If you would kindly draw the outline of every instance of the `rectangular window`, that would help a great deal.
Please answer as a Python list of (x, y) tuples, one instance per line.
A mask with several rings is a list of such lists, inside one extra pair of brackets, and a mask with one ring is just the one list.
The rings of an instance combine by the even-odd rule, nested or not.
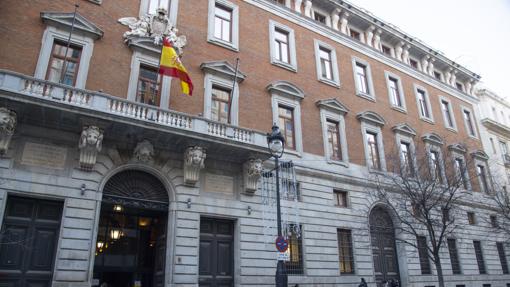
[(370, 168), (380, 170), (381, 168), (377, 138), (378, 137), (377, 133), (367, 132), (366, 133), (366, 143), (368, 151), (369, 167)]
[(274, 45), (275, 57), (277, 61), (280, 61), (286, 63), (290, 63), (289, 50), (289, 32), (278, 28), (275, 28), (274, 35)]
[(420, 111), (421, 116), (427, 118), (431, 118), (429, 108), (428, 109), (429, 106), (426, 93), (425, 91), (418, 89), (417, 92), (418, 103)]
[(468, 224), (471, 225), (475, 225), (476, 223), (475, 217), (475, 213), (473, 212), (467, 212)]
[(285, 178), (281, 178), (281, 185), (283, 190), (279, 192), (281, 192), (285, 194), (286, 195), (282, 196), (285, 200), (292, 201), (302, 201), (300, 184), (299, 182), (295, 182)]
[(361, 36), (360, 33), (352, 29), (350, 29), (350, 37), (351, 37), (359, 41), (361, 40)]
[(288, 237), (289, 246), (287, 252), (289, 255), (290, 260), (285, 262), (286, 270), (287, 268), (287, 274), (292, 275), (298, 275), (303, 274), (303, 257), (302, 240), (302, 236), (297, 234), (295, 231), (294, 224), (289, 227), (290, 234)]
[(435, 71), (432, 73), (434, 73), (434, 77), (438, 80), (441, 81), (442, 80), (441, 75), (439, 72)]
[(434, 178), (434, 180), (438, 180), (439, 182), (443, 182), (443, 176), (440, 156), (438, 151), (436, 151), (432, 150), (431, 152), (430, 150), (430, 158), (432, 166), (432, 174)]
[(390, 77), (389, 76), (388, 84), (390, 93), (390, 97), (393, 105), (398, 107), (402, 107), (403, 106), (399, 88), (399, 84), (397, 79)]
[(410, 61), (410, 66), (414, 68), (414, 69), (418, 69), (418, 62), (416, 60), (412, 59), (408, 60)]
[(446, 126), (450, 128), (455, 128), (453, 117), (451, 109), (450, 104), (448, 101), (444, 100), (441, 101), (441, 106), (443, 113), (443, 114), (445, 121)]
[(474, 248), (477, 262), (480, 274), (486, 274), (486, 271), (484, 259), (481, 244), (481, 243), (482, 242), (474, 240), (473, 243)]
[(461, 158), (455, 158), (454, 165), (456, 170), (456, 174), (459, 178), (459, 179), (462, 183), (463, 188), (467, 190), (469, 186), (468, 182), (468, 178), (466, 174), (466, 170), (464, 162), (465, 161)]
[(495, 215), (490, 215), (490, 221), (491, 225), (493, 228), (497, 228), (498, 227), (497, 216)]
[(314, 12), (314, 20), (315, 20), (321, 23), (326, 24), (326, 16), (319, 13), (315, 11)]
[(348, 194), (346, 191), (334, 190), (335, 204), (336, 206), (343, 207), (348, 207)]
[(212, 120), (224, 123), (229, 123), (230, 104), (231, 96), (231, 90), (220, 87), (214, 86), (212, 88), (211, 112), (211, 118)]
[(354, 265), (353, 246), (352, 241), (352, 237), (351, 230), (343, 229), (337, 229), (338, 238), (340, 271), (341, 274), (355, 274)]
[(279, 126), (283, 135), (285, 139), (285, 147), (291, 149), (295, 149), (295, 140), (294, 117), (294, 110), (289, 107), (278, 105)]
[(382, 51), (385, 55), (390, 56), (391, 56), (391, 48), (385, 45), (380, 46), (382, 47)]
[(69, 48), (67, 48), (67, 43), (55, 40), (53, 44), (51, 55), (49, 62), (46, 76), (46, 80), (58, 83), (61, 83), (72, 86), (75, 85), (82, 51), (81, 47), (74, 45), (69, 45)]
[(426, 238), (425, 236), (417, 236), (417, 244), (419, 256), (421, 271), (422, 274), (431, 274), (431, 268), (428, 253)]
[(411, 176), (415, 175), (415, 171), (413, 161), (413, 156), (412, 158), (410, 143), (402, 141), (400, 144), (400, 148), (401, 156), (403, 171), (407, 174)]
[(321, 73), (322, 77), (327, 79), (329, 80), (333, 80), (333, 72), (331, 55), (331, 51), (323, 47), (319, 47), (319, 57), (320, 61)]
[(459, 91), (463, 91), (464, 89), (463, 88), (463, 84), (459, 82), (456, 82), (456, 87)]
[(339, 129), (339, 123), (337, 122), (332, 121), (328, 119), (326, 125), (327, 123), (328, 150), (330, 158), (330, 159), (335, 160), (342, 160), (342, 153), (340, 144)]
[(232, 9), (226, 7), (217, 3), (216, 2), (214, 12), (214, 37), (223, 41), (228, 42), (232, 42)]
[(447, 242), (450, 258), (452, 269), (453, 274), (457, 274), (455, 275), (461, 274), (461, 270), (460, 263), (457, 250), (456, 241), (455, 239), (448, 239)]
[(464, 119), (468, 133), (471, 136), (476, 136), (474, 127), (473, 122), (473, 120), (471, 116), (471, 112), (467, 110), (464, 110), (463, 113)]
[(143, 65), (140, 65), (137, 88), (136, 101), (142, 103), (152, 105), (159, 106), (160, 102), (161, 78), (157, 70), (157, 68)]
[(169, 11), (169, 0), (149, 0), (147, 4), (147, 14), (157, 14), (157, 11), (155, 11), (159, 8), (163, 8)]
[(501, 242), (497, 242), (496, 245), (498, 252), (503, 273), (504, 274), (509, 274), (509, 271), (507, 259), (504, 247), (504, 244)]
[(367, 72), (367, 68), (365, 65), (356, 62), (355, 69), (355, 74), (357, 79), (356, 84), (357, 82), (357, 88), (358, 92), (360, 92), (364, 94), (370, 94), (368, 83)]
[(486, 174), (485, 167), (482, 165), (477, 165), (476, 167), (478, 179), (479, 179), (480, 187), (480, 191), (483, 192), (488, 193), (489, 191), (489, 187)]
[(503, 162), (507, 163), (507, 159), (509, 155), (508, 154), (508, 148), (506, 142), (501, 141), (499, 142), (500, 144), (500, 148)]

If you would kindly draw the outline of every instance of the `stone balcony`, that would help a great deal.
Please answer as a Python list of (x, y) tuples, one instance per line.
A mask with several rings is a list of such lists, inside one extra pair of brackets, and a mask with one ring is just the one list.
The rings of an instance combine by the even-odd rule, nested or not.
[[(80, 118), (73, 121), (78, 123), (83, 122), (82, 118), (96, 119), (110, 124), (114, 123), (118, 129), (119, 125), (140, 130), (147, 129), (156, 131), (159, 135), (166, 134), (170, 137), (176, 139), (183, 144), (205, 144), (216, 149), (221, 146), (231, 152), (236, 152), (253, 154), (267, 154), (267, 146), (265, 133), (213, 121), (200, 117), (130, 101), (103, 93), (80, 89), (69, 86), (47, 81), (10, 71), (0, 69), (0, 105), (4, 106), (8, 105), (16, 110), (31, 110), (44, 109), (45, 113), (59, 113), (60, 119), (64, 113), (67, 118)], [(81, 132), (81, 127), (76, 127), (76, 133)], [(29, 104), (31, 109), (21, 108)], [(24, 115), (29, 117), (33, 115)]]

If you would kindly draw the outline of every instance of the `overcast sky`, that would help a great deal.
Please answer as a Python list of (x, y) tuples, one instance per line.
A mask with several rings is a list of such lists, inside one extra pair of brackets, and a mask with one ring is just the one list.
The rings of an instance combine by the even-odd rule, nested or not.
[(510, 98), (510, 0), (430, 0), (426, 1), (396, 0), (349, 0), (352, 4), (368, 10), (380, 19), (393, 24), (412, 36), (417, 37), (430, 46), (443, 52), (445, 56), (466, 67), (482, 77), (482, 84), (502, 97)]

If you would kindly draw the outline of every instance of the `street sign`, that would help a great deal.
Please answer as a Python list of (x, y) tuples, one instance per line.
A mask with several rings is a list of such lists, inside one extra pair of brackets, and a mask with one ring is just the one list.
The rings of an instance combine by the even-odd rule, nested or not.
[(289, 253), (285, 252), (278, 252), (277, 255), (277, 260), (280, 261), (290, 261), (290, 258)]
[(276, 247), (277, 250), (281, 253), (283, 253), (287, 251), (288, 247), (288, 241), (282, 236), (278, 236), (275, 243)]

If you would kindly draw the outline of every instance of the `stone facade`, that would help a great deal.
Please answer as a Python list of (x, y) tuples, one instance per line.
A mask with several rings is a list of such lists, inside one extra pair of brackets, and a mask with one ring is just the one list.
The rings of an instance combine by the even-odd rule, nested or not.
[[(229, 219), (233, 224), (233, 285), (238, 286), (273, 286), (277, 252), (272, 244), (264, 241), (261, 169), (271, 169), (265, 134), (278, 119), (278, 103), (293, 106), (296, 149), (287, 151), (282, 159), (294, 161), (300, 197), (298, 202), (282, 202), (285, 209), (297, 203), (300, 209), (303, 273), (289, 276), (289, 283), (301, 286), (356, 286), (364, 277), (371, 287), (376, 285), (368, 216), (379, 203), (369, 196), (367, 179), (371, 177), (364, 142), (367, 129), (378, 129), (382, 156), (391, 154), (401, 134), (412, 135), (417, 143), (433, 135), (448, 145), (463, 143), (469, 154), (486, 146), (483, 126), (474, 124), (474, 136), (465, 126), (463, 108), (474, 112), (480, 98), (472, 91), (479, 76), (445, 58), (394, 27), (371, 21), (360, 9), (348, 3), (336, 4), (330, 1), (297, 1), (235, 0), (169, 1), (164, 21), (178, 28), (183, 46), (182, 59), (194, 84), (193, 97), (182, 97), (178, 80), (163, 79), (160, 86), (162, 93), (159, 107), (135, 102), (139, 65), (157, 66), (160, 49), (148, 35), (125, 34), (128, 28), (116, 20), (143, 19), (150, 0), (130, 1), (121, 5), (114, 1), (84, 2), (80, 4), (78, 26), (72, 38), (73, 45), (81, 46), (83, 57), (90, 55), (90, 63), (80, 63), (76, 87), (46, 81), (39, 71), (49, 63), (43, 52), (54, 43), (45, 43), (48, 38), (64, 41), (69, 29), (69, 3), (64, 1), (39, 2), (6, 0), (0, 13), (0, 27), (7, 27), (0, 37), (0, 139), (4, 152), (0, 159), (0, 222), (7, 220), (7, 201), (13, 196), (52, 200), (62, 203), (62, 214), (51, 278), (53, 286), (94, 286), (98, 284), (94, 272), (101, 214), (104, 210), (105, 187), (114, 175), (127, 170), (141, 171), (156, 177), (168, 192), (168, 203), (165, 245), (164, 286), (199, 286), (201, 218)], [(490, 195), (479, 192), (478, 182), (474, 181), (462, 208), (477, 213), (478, 225), (469, 225), (466, 218), (462, 218), (456, 236), (462, 274), (453, 276), (447, 247), (442, 254), (443, 267), (449, 287), (461, 285), (503, 287), (510, 285), (510, 276), (504, 273), (495, 243), (506, 242), (506, 258), (509, 252), (508, 238), (493, 232), (485, 220), (490, 214)], [(396, 242), (401, 286), (418, 287), (437, 286), (435, 271), (423, 276), (415, 248)], [(295, 34), (296, 68), (275, 64), (271, 59), (269, 26), (272, 20)], [(208, 19), (216, 2), (239, 14), (232, 18), (232, 34), (238, 32), (238, 47), (208, 40)], [(211, 120), (210, 86), (234, 87), (238, 94), (232, 109), (238, 122), (233, 125)], [(312, 52), (316, 39), (335, 52), (338, 84), (320, 80)], [(354, 274), (341, 274), (339, 260), (338, 229), (349, 229), (352, 235)], [(336, 160), (327, 153), (326, 119), (334, 119), (341, 124), (343, 161)], [(370, 68), (371, 97), (358, 96), (353, 65), (357, 60)], [(404, 106), (396, 108), (392, 105), (386, 74), (399, 79)], [(417, 89), (426, 90), (429, 99), (430, 119), (422, 119), (416, 97)], [(443, 98), (448, 99), (456, 125), (455, 129), (445, 127), (441, 104)], [(481, 240), (487, 274), (480, 274), (472, 241)], [(334, 190), (347, 191), (347, 207), (337, 206)], [(387, 55), (382, 51), (392, 37), (396, 38)], [(316, 14), (326, 15), (325, 24), (312, 19)], [(240, 59), (239, 74), (232, 72), (236, 57)], [(351, 30), (362, 32), (359, 40), (351, 38)], [(366, 26), (365, 31), (351, 23), (360, 24), (362, 18)], [(27, 38), (37, 45), (37, 49), (27, 45)], [(420, 64), (415, 68), (411, 66), (413, 58)]]

